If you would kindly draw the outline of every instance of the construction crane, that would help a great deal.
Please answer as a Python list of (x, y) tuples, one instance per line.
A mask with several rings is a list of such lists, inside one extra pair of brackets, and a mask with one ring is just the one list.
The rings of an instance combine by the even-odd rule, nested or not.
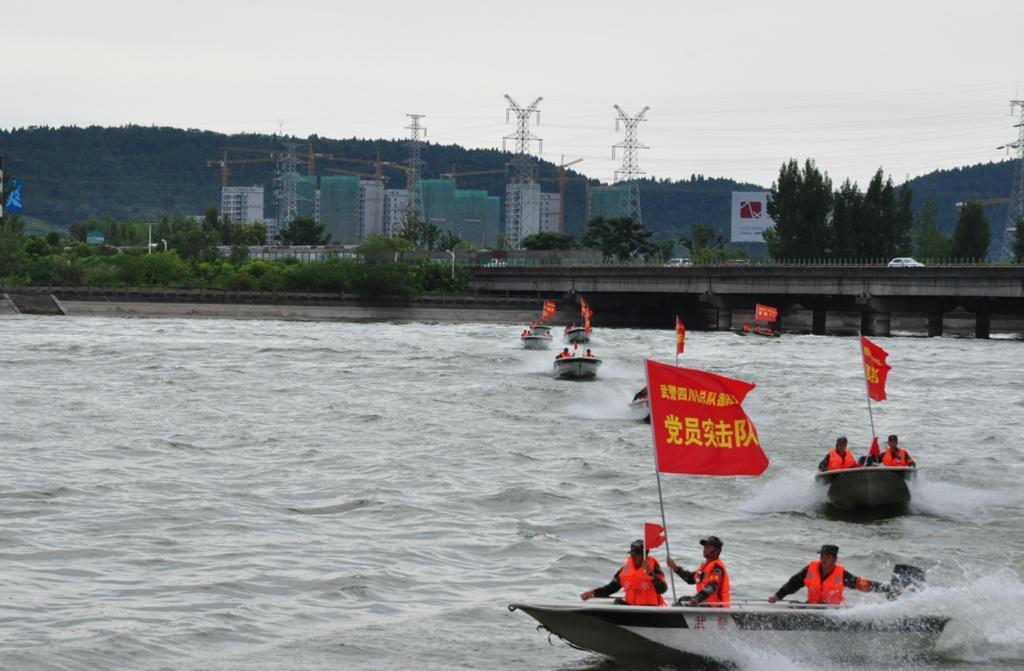
[(463, 171), (461, 172), (457, 171), (456, 165), (453, 162), (451, 172), (447, 173), (442, 173), (439, 177), (446, 178), (450, 178), (453, 183), (453, 187), (457, 187), (457, 178), (461, 177), (498, 174), (506, 174), (506, 169), (491, 169), (483, 170)]
[(565, 230), (565, 194), (566, 182), (570, 180), (575, 181), (585, 181), (588, 179), (583, 176), (570, 178), (566, 177), (566, 168), (583, 161), (582, 157), (569, 162), (565, 162), (563, 154), (561, 163), (557, 166), (559, 173), (557, 177), (549, 178), (538, 178), (538, 181), (547, 181), (557, 179), (559, 183), (559, 201), (560, 205), (559, 214), (559, 232), (564, 234)]
[(212, 160), (206, 162), (207, 167), (216, 166), (220, 166), (222, 187), (227, 187), (230, 175), (230, 165), (247, 164), (273, 162), (277, 160), (275, 156), (271, 156), (260, 158), (243, 158), (229, 159), (229, 149), (224, 149), (222, 160)]

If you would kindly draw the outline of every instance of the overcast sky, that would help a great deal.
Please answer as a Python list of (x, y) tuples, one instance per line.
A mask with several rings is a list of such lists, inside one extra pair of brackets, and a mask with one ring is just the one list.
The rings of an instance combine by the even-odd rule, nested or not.
[(443, 0), (421, 3), (389, 1), (279, 3), (257, 0), (152, 2), (58, 0), (5, 6), (0, 21), (3, 66), (0, 85), (0, 128), (40, 125), (158, 125), (234, 132), (285, 133), (298, 136), (402, 138), (411, 112), (424, 114), (428, 141), (497, 149), (514, 127), (506, 122), (506, 92), (524, 107), (542, 95), (540, 123), (530, 129), (543, 140), (543, 159), (585, 159), (573, 168), (607, 182), (622, 160), (611, 160), (611, 147), (623, 138), (615, 129), (615, 103), (631, 115), (651, 106), (639, 129), (641, 167), (651, 177), (678, 179), (697, 173), (769, 185), (787, 158), (813, 158), (837, 183), (848, 177), (863, 184), (880, 165), (898, 180), (945, 168), (1007, 158), (995, 148), (1016, 138), (1008, 100), (1024, 96), (1024, 0), (859, 1), (608, 2), (604, 0), (501, 3)]

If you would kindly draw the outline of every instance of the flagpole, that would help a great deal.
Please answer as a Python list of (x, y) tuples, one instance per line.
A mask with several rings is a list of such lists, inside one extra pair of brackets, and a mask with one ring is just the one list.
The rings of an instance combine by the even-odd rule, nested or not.
[[(652, 449), (656, 478), (661, 519), (664, 531), (666, 554), (667, 559), (671, 557), (668, 530), (663, 499), (658, 460), (658, 453), (653, 421), (652, 420), (651, 427)], [(668, 566), (672, 597), (672, 603), (676, 603), (676, 592), (674, 582), (674, 571)], [(648, 369), (645, 360), (645, 376), (648, 393), (648, 402), (650, 407), (653, 392), (650, 388)]]
[(872, 442), (876, 437), (875, 428), (873, 420), (872, 403), (871, 405), (870, 388), (867, 374), (867, 370), (864, 364), (864, 348), (863, 335), (861, 332), (859, 341), (859, 345), (862, 362), (862, 368), (864, 373), (866, 397), (867, 397), (867, 405), (869, 413), (869, 418), (871, 429)]

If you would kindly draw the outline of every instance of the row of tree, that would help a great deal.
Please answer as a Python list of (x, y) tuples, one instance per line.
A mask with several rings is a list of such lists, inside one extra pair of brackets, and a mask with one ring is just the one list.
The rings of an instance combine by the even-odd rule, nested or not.
[[(771, 186), (767, 211), (776, 224), (764, 234), (772, 259), (875, 259), (914, 255), (929, 259), (984, 259), (988, 257), (992, 238), (991, 228), (980, 201), (969, 201), (960, 208), (959, 217), (952, 235), (948, 237), (937, 225), (937, 206), (933, 200), (926, 201), (915, 222), (912, 191), (907, 184), (898, 187), (879, 169), (871, 179), (866, 190), (862, 192), (857, 183), (847, 180), (835, 191), (827, 174), (817, 168), (813, 160), (807, 159), (802, 168), (795, 159), (781, 166), (779, 177)], [(1017, 262), (1024, 260), (1024, 230), (1018, 225), (1015, 255)]]

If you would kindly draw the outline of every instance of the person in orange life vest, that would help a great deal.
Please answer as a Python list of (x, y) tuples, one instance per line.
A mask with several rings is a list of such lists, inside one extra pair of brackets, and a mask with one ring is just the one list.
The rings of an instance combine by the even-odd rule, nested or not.
[(760, 325), (755, 325), (754, 327), (754, 331), (755, 333), (759, 333), (761, 332), (761, 328)]
[(819, 472), (858, 467), (858, 462), (847, 449), (848, 442), (846, 436), (840, 436), (836, 441), (835, 448), (828, 453), (818, 466)]
[(666, 604), (662, 595), (669, 589), (662, 570), (655, 558), (645, 554), (644, 541), (639, 539), (631, 544), (629, 554), (624, 564), (607, 585), (583, 592), (579, 597), (585, 601), (595, 597), (608, 597), (622, 589), (624, 593), (624, 597), (615, 601), (631, 605), (665, 606)]
[(696, 584), (696, 594), (688, 599), (683, 597), (678, 600), (677, 604), (681, 605), (685, 600), (686, 605), (695, 606), (704, 603), (714, 606), (730, 602), (730, 588), (728, 574), (724, 563), (720, 558), (723, 542), (716, 536), (712, 535), (700, 540), (700, 544), (703, 548), (704, 559), (700, 567), (694, 572), (687, 571), (678, 566), (673, 559), (668, 558), (667, 563), (674, 572), (688, 584)]
[(772, 335), (773, 331), (771, 327), (766, 327), (765, 332), (768, 335)]
[(811, 562), (798, 573), (794, 575), (775, 593), (768, 597), (769, 603), (774, 603), (797, 591), (803, 587), (807, 588), (807, 604), (843, 604), (845, 587), (865, 592), (880, 592), (891, 593), (895, 590), (893, 586), (858, 577), (849, 572), (841, 565), (837, 563), (838, 546), (827, 544), (820, 548), (819, 560)]
[(898, 447), (898, 437), (894, 434), (888, 436), (888, 446), (881, 456), (881, 463), (885, 466), (903, 466), (916, 467), (916, 463), (904, 449)]
[(742, 329), (745, 333), (749, 333), (750, 331), (750, 324), (748, 323), (744, 323)]
[(531, 333), (528, 329), (524, 329), (524, 330), (521, 335), (522, 337), (526, 337), (530, 335), (531, 335)]
[(590, 348), (587, 348), (586, 350), (585, 357), (593, 358), (594, 356)]
[(556, 359), (565, 358), (571, 358), (572, 355), (570, 353), (568, 347), (565, 347), (562, 352), (555, 356)]

